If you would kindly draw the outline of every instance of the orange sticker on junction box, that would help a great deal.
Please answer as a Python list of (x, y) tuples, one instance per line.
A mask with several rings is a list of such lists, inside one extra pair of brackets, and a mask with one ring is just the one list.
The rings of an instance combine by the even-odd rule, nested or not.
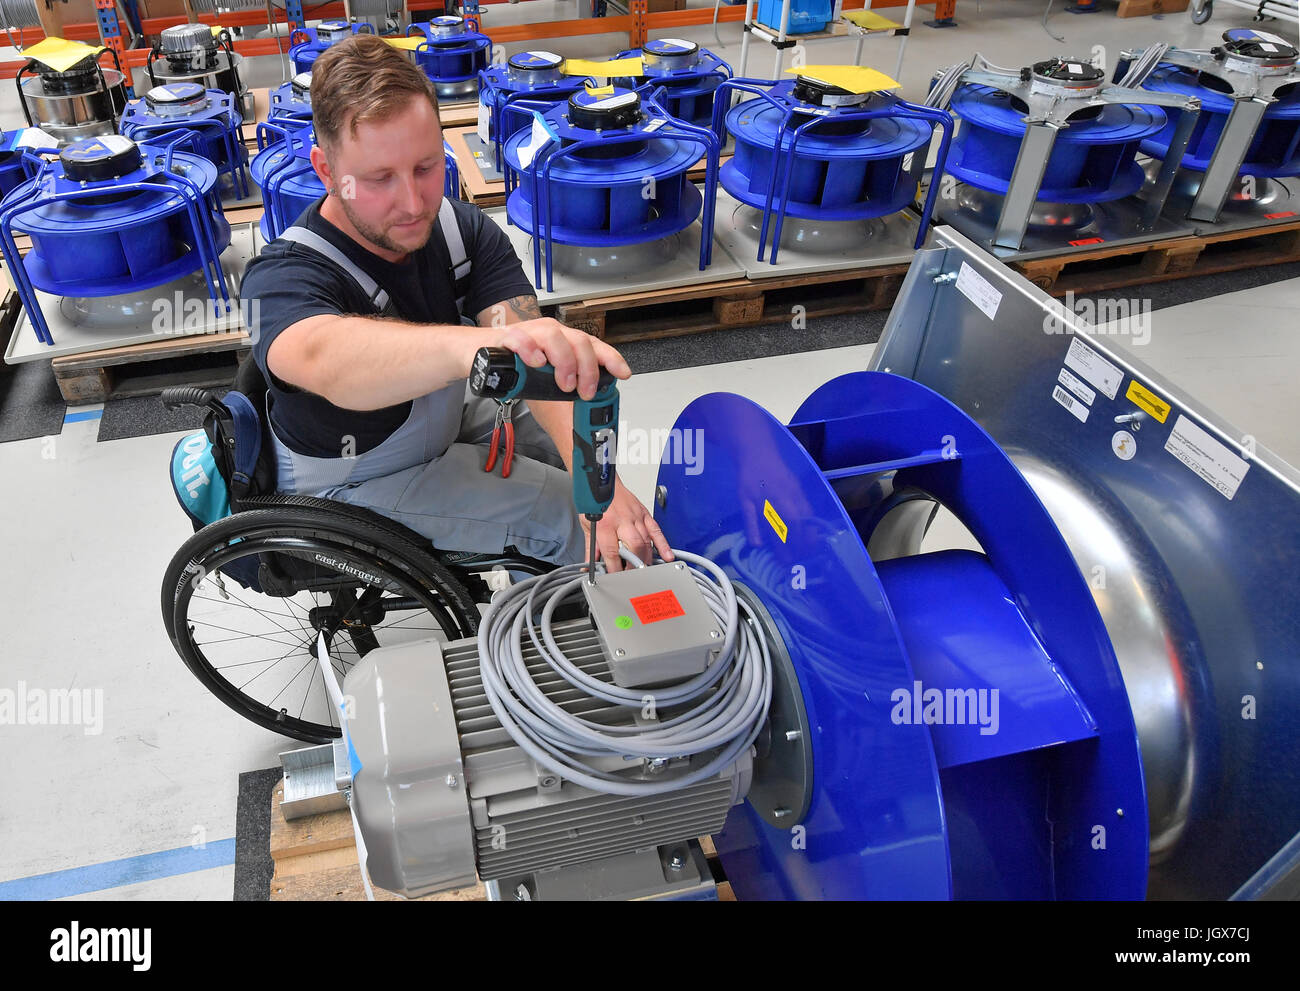
[(644, 595), (629, 599), (630, 604), (643, 624), (648, 624), (685, 615), (684, 611), (672, 590), (665, 590), (660, 592)]

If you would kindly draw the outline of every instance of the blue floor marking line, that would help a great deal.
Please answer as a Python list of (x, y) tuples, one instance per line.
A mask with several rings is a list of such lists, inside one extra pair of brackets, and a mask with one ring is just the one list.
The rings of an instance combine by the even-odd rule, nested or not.
[(235, 839), (231, 838), (209, 843), (199, 850), (189, 846), (0, 882), (0, 901), (27, 900), (48, 900), (164, 878), (233, 864), (235, 859)]
[(103, 413), (102, 409), (95, 410), (74, 412), (70, 412), (65, 415), (64, 424), (102, 418)]

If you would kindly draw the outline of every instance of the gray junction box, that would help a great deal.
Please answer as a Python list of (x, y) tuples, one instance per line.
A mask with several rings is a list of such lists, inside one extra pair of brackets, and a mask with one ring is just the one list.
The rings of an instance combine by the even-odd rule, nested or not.
[(637, 688), (682, 681), (700, 674), (719, 656), (724, 638), (720, 625), (699, 588), (691, 570), (681, 562), (668, 562), (599, 576), (594, 584), (583, 580), (582, 587), (613, 678), (618, 687)]

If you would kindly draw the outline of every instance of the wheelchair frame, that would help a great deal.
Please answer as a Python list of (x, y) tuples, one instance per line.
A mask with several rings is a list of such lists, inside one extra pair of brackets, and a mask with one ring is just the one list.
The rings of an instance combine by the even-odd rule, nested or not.
[[(255, 699), (214, 667), (194, 637), (202, 619), (192, 620), (190, 610), (203, 583), (211, 577), (217, 599), (248, 604), (230, 595), (220, 561), (257, 554), (256, 586), (235, 578), (242, 589), (289, 603), (303, 592), (329, 596), (329, 603), (272, 614), (298, 621), (299, 631), (273, 618), (283, 632), (271, 631), (271, 644), (299, 646), (315, 657), (314, 637), (324, 633), (333, 663), (335, 645), (344, 636), (359, 658), (379, 646), (376, 622), (390, 613), (428, 611), (448, 640), (475, 636), (478, 626), (478, 605), (487, 602), (493, 593), (479, 572), (502, 569), (516, 573), (543, 574), (555, 566), (508, 549), (501, 553), (440, 552), (428, 539), (399, 523), (367, 509), (330, 500), (289, 494), (243, 495), (226, 479), (231, 489), (231, 514), (198, 530), (175, 552), (162, 581), (161, 604), (164, 626), (183, 663), (225, 704), (253, 722), (295, 739), (321, 744), (339, 735), (338, 727), (300, 718)], [(173, 408), (190, 404), (208, 409), (214, 419), (211, 434), (214, 446), (233, 463), (233, 429), (226, 406), (209, 391), (183, 388), (163, 392), (163, 403)], [(255, 402), (265, 439), (265, 409)], [(308, 694), (315, 672), (308, 673)], [(249, 394), (237, 381), (235, 390)], [(254, 370), (239, 377), (253, 379)]]

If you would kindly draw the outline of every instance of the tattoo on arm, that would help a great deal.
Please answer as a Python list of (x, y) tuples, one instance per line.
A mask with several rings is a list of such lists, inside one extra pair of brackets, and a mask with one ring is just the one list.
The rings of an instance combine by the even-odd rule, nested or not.
[(517, 322), (541, 318), (542, 314), (537, 299), (533, 294), (512, 297), (494, 305), (488, 309), (490, 326), (502, 326)]

